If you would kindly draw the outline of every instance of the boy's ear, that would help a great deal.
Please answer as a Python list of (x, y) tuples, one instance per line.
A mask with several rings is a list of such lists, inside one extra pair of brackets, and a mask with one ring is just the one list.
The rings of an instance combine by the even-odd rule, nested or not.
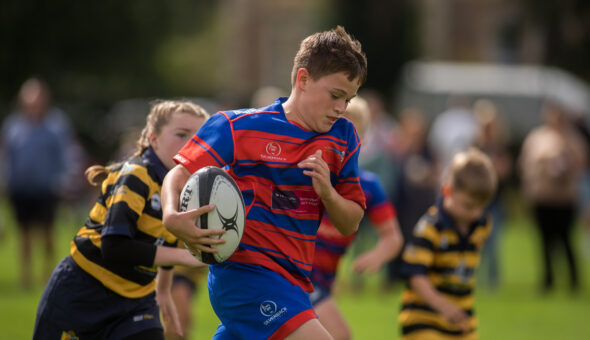
[(443, 197), (447, 197), (449, 196), (451, 192), (451, 188), (450, 184), (446, 183), (448, 184), (443, 184), (441, 190)]
[(305, 68), (301, 68), (297, 70), (296, 83), (297, 87), (303, 90), (307, 85), (308, 81), (310, 80), (310, 76), (308, 70)]

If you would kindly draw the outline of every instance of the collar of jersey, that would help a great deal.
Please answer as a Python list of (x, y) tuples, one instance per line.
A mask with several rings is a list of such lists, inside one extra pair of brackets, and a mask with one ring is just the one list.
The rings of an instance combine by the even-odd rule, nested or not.
[(158, 177), (161, 184), (164, 178), (168, 171), (164, 165), (161, 161), (157, 156), (151, 147), (148, 147), (144, 152), (141, 157), (150, 165)]
[[(439, 221), (443, 229), (457, 229), (455, 223), (451, 217), (443, 207), (443, 201), (442, 196), (438, 196), (436, 203), (437, 209), (439, 213)], [(469, 234), (479, 225), (485, 224), (485, 215), (474, 222), (470, 226), (468, 234)]]

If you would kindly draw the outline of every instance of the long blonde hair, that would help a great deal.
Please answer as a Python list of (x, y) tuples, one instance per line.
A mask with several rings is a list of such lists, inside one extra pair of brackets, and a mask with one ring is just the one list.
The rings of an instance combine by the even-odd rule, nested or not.
[[(187, 113), (200, 118), (209, 119), (209, 114), (201, 106), (189, 101), (176, 101), (165, 100), (152, 103), (150, 112), (146, 118), (146, 124), (143, 129), (140, 136), (136, 142), (136, 152), (129, 158), (138, 157), (150, 146), (149, 137), (151, 134), (158, 135), (161, 133), (163, 127), (169, 123), (171, 116), (175, 113)], [(86, 169), (85, 174), (89, 183), (94, 186), (98, 185), (106, 178), (107, 173), (122, 162), (117, 162), (107, 166), (99, 165), (93, 165)]]

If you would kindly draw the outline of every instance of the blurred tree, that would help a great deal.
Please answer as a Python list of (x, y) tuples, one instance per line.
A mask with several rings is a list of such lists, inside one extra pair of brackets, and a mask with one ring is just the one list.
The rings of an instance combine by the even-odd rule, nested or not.
[[(170, 82), (161, 82), (164, 77), (159, 69), (154, 66), (156, 52), (172, 38), (194, 35), (210, 23), (208, 17), (216, 6), (213, 0), (203, 1), (177, 0), (162, 2), (129, 1), (75, 2), (59, 1), (9, 1), (0, 3), (0, 39), (2, 50), (0, 57), (0, 95), (2, 103), (9, 101), (23, 79), (35, 73), (47, 79), (57, 97), (108, 100), (115, 98), (134, 96), (165, 95), (170, 93)], [(174, 45), (175, 49), (183, 47)]]
[(84, 2), (29, 0), (10, 0), (0, 2), (0, 108), (0, 121), (11, 109), (19, 86), (28, 77), (35, 74), (47, 81), (57, 102), (70, 116), (80, 136), (92, 153), (108, 160), (111, 150), (103, 150), (94, 137), (104, 114), (116, 100), (133, 97), (202, 96), (214, 94), (217, 86), (210, 61), (215, 59), (216, 48), (211, 48), (213, 37), (206, 39), (215, 21), (217, 2), (210, 0), (195, 1), (187, 0), (177, 0), (154, 2), (137, 0), (121, 1)]
[(585, 79), (586, 81), (590, 81), (590, 46), (590, 1), (584, 0), (549, 0), (540, 2), (532, 0), (522, 0), (524, 16), (528, 18), (532, 25), (538, 26), (543, 33), (544, 58), (547, 64), (558, 66), (570, 71)]
[(397, 83), (401, 66), (406, 62), (418, 56), (418, 47), (420, 43), (417, 28), (418, 21), (415, 1), (408, 0), (396, 1), (372, 0), (363, 1), (347, 0), (335, 2), (334, 7), (337, 13), (335, 17), (336, 23), (341, 24), (363, 44), (363, 48), (367, 55), (369, 70), (366, 86), (376, 89), (390, 100), (393, 92), (393, 86)]

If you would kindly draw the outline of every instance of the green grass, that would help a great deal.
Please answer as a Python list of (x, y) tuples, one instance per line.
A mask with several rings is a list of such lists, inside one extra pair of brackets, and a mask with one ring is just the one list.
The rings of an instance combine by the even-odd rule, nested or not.
[[(579, 256), (583, 287), (579, 294), (571, 295), (567, 290), (567, 284), (565, 263), (558, 268), (557, 290), (547, 295), (541, 295), (538, 290), (539, 264), (538, 238), (535, 231), (527, 220), (519, 216), (504, 228), (502, 248), (502, 284), (498, 290), (491, 291), (479, 286), (476, 292), (476, 308), (480, 321), (480, 336), (482, 340), (509, 339), (590, 339), (590, 259)], [(364, 288), (359, 291), (351, 289), (354, 284), (350, 270), (350, 258), (345, 258), (335, 293), (335, 298), (350, 324), (355, 339), (397, 339), (399, 332), (397, 316), (401, 286), (385, 293), (381, 288), (381, 275), (375, 275), (363, 278)], [(2, 339), (31, 339), (36, 309), (44, 285), (39, 281), (31, 291), (25, 291), (18, 285), (18, 235), (5, 204), (0, 206), (0, 213), (3, 217), (5, 226), (3, 235), (0, 239), (0, 326)], [(219, 323), (209, 304), (204, 282), (194, 301), (194, 320), (196, 328), (191, 339), (210, 339)], [(58, 256), (54, 260), (55, 264), (68, 253), (70, 240), (77, 230), (84, 218), (63, 208), (56, 231)], [(41, 249), (35, 249), (35, 277), (40, 281), (41, 269)], [(581, 247), (581, 237), (576, 237), (576, 246)], [(579, 229), (575, 235), (581, 236)]]

